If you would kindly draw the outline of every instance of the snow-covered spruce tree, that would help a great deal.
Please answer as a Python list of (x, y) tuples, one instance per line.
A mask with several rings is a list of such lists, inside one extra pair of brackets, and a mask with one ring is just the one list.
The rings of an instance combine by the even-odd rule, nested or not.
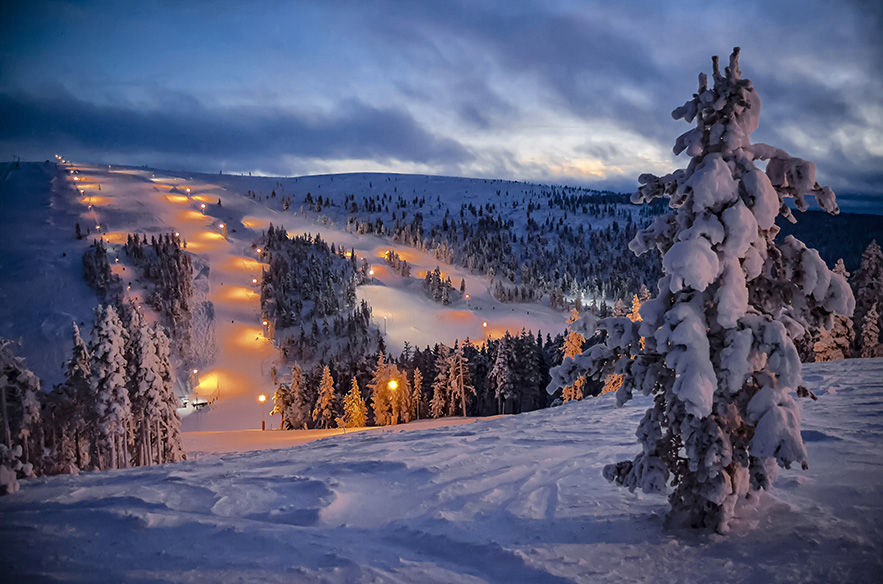
[[(863, 253), (859, 269), (853, 274), (852, 287), (855, 294), (856, 303), (854, 317), (855, 325), (864, 327), (864, 323), (867, 321), (866, 314), (873, 305), (883, 306), (883, 254), (875, 239), (868, 246)], [(864, 336), (859, 336), (855, 354), (860, 355), (874, 352), (876, 347), (879, 343), (879, 337), (876, 343), (866, 351), (864, 347)], [(878, 312), (877, 327), (879, 331), (883, 322), (880, 321)]]
[(863, 321), (861, 333), (861, 351), (860, 356), (863, 358), (871, 358), (883, 355), (879, 342), (880, 330), (878, 324), (879, 316), (877, 310), (877, 305), (874, 303), (866, 313)]
[[(661, 253), (664, 273), (658, 284), (658, 296), (641, 305), (642, 323), (616, 317), (598, 324), (607, 333), (606, 344), (595, 346), (555, 370), (550, 391), (567, 383), (577, 375), (597, 371), (612, 360), (626, 379), (617, 394), (618, 404), (629, 400), (635, 390), (654, 395), (653, 404), (636, 430), (643, 451), (633, 459), (605, 466), (604, 477), (628, 488), (661, 493), (671, 484), (669, 524), (709, 528), (724, 532), (735, 515), (737, 503), (770, 486), (778, 466), (806, 465), (806, 453), (800, 434), (800, 409), (790, 396), (801, 382), (801, 366), (793, 341), (810, 326), (830, 326), (830, 314), (852, 314), (853, 298), (844, 278), (829, 271), (817, 253), (790, 236), (775, 244), (777, 214), (795, 220), (783, 199), (793, 197), (799, 210), (808, 208), (804, 197), (812, 193), (827, 212), (838, 213), (833, 192), (816, 184), (814, 165), (768, 145), (750, 143), (749, 134), (757, 128), (761, 103), (750, 81), (741, 78), (736, 48), (722, 76), (714, 58), (714, 86), (709, 89), (704, 73), (699, 78), (699, 90), (690, 101), (673, 112), (674, 119), (696, 120), (696, 127), (678, 138), (674, 151), (692, 156), (688, 167), (663, 177), (641, 175), (639, 191), (631, 198), (637, 204), (668, 196), (672, 210), (637, 235), (629, 247), (639, 255), (655, 247)], [(765, 172), (754, 166), (757, 160), (768, 160)]]
[(45, 432), (53, 441), (54, 474), (72, 473), (89, 467), (89, 442), (90, 430), (95, 424), (89, 404), (91, 369), (90, 358), (87, 347), (80, 334), (77, 324), (73, 321), (72, 326), (73, 349), (71, 357), (67, 362), (64, 382), (53, 390), (47, 403), (50, 419)]
[(415, 368), (413, 374), (413, 385), (411, 402), (412, 412), (411, 416), (412, 420), (419, 420), (422, 400), (422, 373), (419, 368)]
[(367, 409), (359, 388), (357, 378), (353, 376), (350, 390), (346, 395), (344, 401), (344, 409), (343, 422), (345, 428), (363, 427), (367, 425)]
[(332, 427), (332, 423), (335, 417), (333, 412), (334, 400), (334, 381), (332, 377), (328, 366), (324, 366), (319, 387), (319, 394), (317, 402), (312, 414), (313, 421), (317, 422), (318, 428), (327, 429)]
[[(822, 327), (819, 332), (819, 340), (812, 346), (816, 362), (832, 361), (845, 359), (852, 354), (852, 347), (855, 337), (853, 322), (849, 316), (834, 314), (832, 318), (832, 324), (830, 328)], [(848, 280), (849, 274), (845, 268), (843, 260), (839, 258), (832, 272)]]
[[(583, 345), (585, 342), (585, 337), (577, 331), (570, 329), (564, 343), (564, 358), (572, 357), (582, 352)], [(585, 382), (585, 377), (579, 377), (574, 383), (565, 387), (562, 392), (562, 398), (563, 402), (575, 401), (582, 400), (584, 396), (583, 389)], [(575, 322), (579, 319), (579, 312), (574, 308), (567, 323), (571, 324)]]
[(291, 380), (289, 386), (290, 397), (288, 399), (286, 408), (283, 414), (284, 424), (283, 429), (299, 429), (304, 428), (308, 421), (310, 416), (309, 408), (307, 403), (305, 391), (305, 381), (300, 365), (296, 364), (292, 369)]
[(128, 467), (127, 445), (129, 428), (131, 423), (131, 406), (126, 385), (127, 366), (124, 349), (125, 341), (125, 331), (115, 309), (110, 305), (98, 307), (89, 350), (92, 356), (92, 377), (90, 381), (91, 395), (97, 426), (97, 438), (94, 445), (93, 467), (100, 470), (122, 468)]
[(449, 394), (450, 388), (450, 349), (445, 345), (439, 345), (439, 350), (436, 359), (436, 375), (432, 385), (433, 393), (430, 403), (430, 416), (435, 419), (439, 418), (445, 415), (446, 408), (450, 398)]
[[(515, 359), (511, 335), (507, 332), (497, 343), (493, 364), (488, 377), (488, 384), (493, 389), (495, 398), (497, 402), (497, 413), (502, 414), (505, 410), (505, 404), (513, 400), (516, 392), (514, 374)], [(569, 383), (571, 385), (575, 384), (578, 377)]]
[(13, 342), (0, 338), (0, 417), (2, 417), (2, 434), (0, 434), (0, 494), (15, 492), (18, 488), (17, 478), (31, 477), (43, 474), (43, 439), (39, 396), (40, 392), (39, 379), (26, 367), (23, 359), (15, 355), (10, 348)]
[(158, 400), (155, 402), (158, 408), (157, 412), (148, 411), (153, 421), (157, 446), (155, 450), (159, 453), (159, 463), (162, 464), (184, 460), (186, 456), (180, 434), (181, 421), (177, 411), (179, 402), (174, 390), (174, 370), (172, 366), (170, 357), (171, 349), (171, 342), (163, 327), (157, 324), (150, 331), (156, 356), (156, 369), (159, 376), (159, 384), (157, 388)]
[(464, 355), (463, 349), (459, 344), (455, 343), (455, 347), (449, 358), (448, 374), (449, 386), (448, 394), (449, 396), (449, 406), (448, 415), (452, 416), (456, 415), (457, 406), (460, 406), (461, 415), (465, 417), (467, 413), (466, 409), (471, 397), (475, 396), (475, 389), (472, 385), (468, 362)]

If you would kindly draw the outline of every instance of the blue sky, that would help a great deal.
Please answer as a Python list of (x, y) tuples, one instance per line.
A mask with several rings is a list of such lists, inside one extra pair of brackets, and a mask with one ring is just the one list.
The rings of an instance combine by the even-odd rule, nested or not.
[(691, 97), (699, 71), (709, 72), (711, 55), (727, 56), (734, 45), (742, 46), (741, 70), (753, 81), (763, 103), (761, 127), (752, 137), (817, 163), (820, 180), (843, 192), (883, 194), (883, 78), (879, 73), (883, 53), (881, 9), (878, 2), (709, 2), (444, 1), (198, 2), (61, 2), (33, 0), (4, 8), (5, 31), (0, 40), (0, 158), (48, 159), (57, 152), (77, 161), (140, 164), (177, 169), (293, 175), (361, 171), (391, 171), (518, 179), (632, 189), (640, 172), (666, 172), (687, 164), (670, 153), (675, 140), (689, 126), (670, 117), (670, 111)]

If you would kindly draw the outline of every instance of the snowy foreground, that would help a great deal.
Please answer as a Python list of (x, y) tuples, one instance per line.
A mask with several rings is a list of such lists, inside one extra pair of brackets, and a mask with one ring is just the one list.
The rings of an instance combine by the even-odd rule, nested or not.
[(20, 493), (0, 499), (0, 572), (4, 581), (359, 582), (804, 582), (877, 582), (883, 566), (883, 359), (843, 361), (806, 366), (803, 376), (819, 401), (801, 400), (811, 469), (784, 471), (757, 511), (745, 511), (728, 537), (662, 529), (665, 500), (631, 493), (603, 481), (601, 466), (637, 451), (633, 432), (646, 400), (617, 411), (610, 396), (532, 413), (442, 428), (401, 432), (359, 432), (283, 449), (215, 455), (201, 453), (199, 459), (172, 465), (24, 481)]

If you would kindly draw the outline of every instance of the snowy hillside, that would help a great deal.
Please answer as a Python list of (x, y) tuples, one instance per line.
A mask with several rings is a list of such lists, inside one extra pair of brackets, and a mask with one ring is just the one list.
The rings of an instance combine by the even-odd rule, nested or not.
[(647, 402), (615, 410), (612, 395), (532, 413), (435, 430), (351, 434), (287, 449), (209, 457), (173, 465), (27, 480), (18, 494), (0, 499), (0, 571), (11, 581), (341, 582), (440, 583), (444, 582), (553, 583), (576, 582), (876, 582), (883, 567), (883, 359), (844, 361), (806, 366), (804, 379), (819, 401), (802, 400), (810, 469), (783, 471), (771, 493), (763, 495), (760, 511), (743, 511), (729, 537), (664, 531), (660, 522), (667, 506), (663, 498), (629, 494), (601, 479), (601, 466), (634, 450), (634, 427)]

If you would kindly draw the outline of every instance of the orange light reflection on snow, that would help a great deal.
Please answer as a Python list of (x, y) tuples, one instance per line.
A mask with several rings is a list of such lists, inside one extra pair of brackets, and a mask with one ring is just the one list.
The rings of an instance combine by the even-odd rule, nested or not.
[(226, 271), (234, 271), (249, 275), (254, 274), (259, 274), (264, 266), (254, 258), (240, 256), (228, 256), (224, 261), (221, 268)]
[(192, 199), (205, 203), (216, 203), (218, 198), (213, 198), (208, 195), (192, 195)]
[(106, 197), (95, 195), (85, 195), (80, 197), (79, 202), (84, 205), (101, 206), (106, 206), (110, 204), (111, 200)]
[(111, 243), (120, 244), (124, 244), (127, 242), (127, 238), (128, 234), (120, 232), (109, 232), (107, 233), (102, 233), (102, 238), (106, 241)]
[(241, 326), (239, 332), (233, 336), (233, 341), (235, 345), (241, 348), (251, 349), (255, 349), (258, 344), (266, 343), (267, 341), (263, 334), (262, 328), (249, 326)]
[(196, 221), (205, 222), (205, 216), (201, 213), (197, 211), (190, 209), (185, 210), (181, 210), (177, 212), (176, 217), (178, 221)]
[(166, 198), (169, 202), (181, 204), (189, 202), (189, 198), (183, 195), (171, 194), (165, 194)]
[(247, 228), (254, 229), (266, 229), (269, 225), (269, 219), (258, 218), (252, 217), (246, 217), (241, 220), (242, 225)]
[(256, 296), (256, 292), (249, 288), (241, 286), (225, 285), (226, 286), (212, 288), (212, 302), (224, 301), (229, 302), (250, 302), (254, 300)]

